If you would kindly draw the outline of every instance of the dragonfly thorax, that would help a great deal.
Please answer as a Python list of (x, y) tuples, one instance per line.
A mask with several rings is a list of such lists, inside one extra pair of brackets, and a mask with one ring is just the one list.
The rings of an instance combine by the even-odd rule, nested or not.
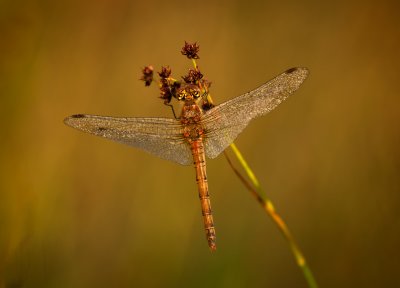
[(183, 129), (183, 134), (184, 138), (190, 142), (192, 141), (199, 140), (202, 136), (204, 134), (204, 130), (201, 124), (202, 111), (196, 103), (186, 100), (184, 105), (182, 109), (182, 113), (180, 119)]

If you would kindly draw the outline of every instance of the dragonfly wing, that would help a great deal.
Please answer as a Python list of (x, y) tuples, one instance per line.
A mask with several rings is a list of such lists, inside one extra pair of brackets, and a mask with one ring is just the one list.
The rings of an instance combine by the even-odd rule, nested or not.
[(240, 96), (232, 99), (213, 108), (205, 113), (203, 118), (204, 120), (203, 124), (205, 129), (206, 135), (204, 142), (206, 155), (210, 158), (215, 158), (228, 146), (229, 146), (248, 124), (252, 119), (265, 114), (271, 111), (283, 101), (292, 93), (297, 90), (302, 83), (308, 76), (308, 70), (305, 68), (291, 68), (273, 79), (254, 90)]
[(185, 165), (192, 164), (193, 161), (190, 149), (182, 136), (182, 129), (179, 121), (173, 119), (161, 118), (121, 118), (79, 114), (68, 117), (64, 120), (65, 124), (87, 133), (106, 138), (124, 144), (142, 149), (158, 157)]

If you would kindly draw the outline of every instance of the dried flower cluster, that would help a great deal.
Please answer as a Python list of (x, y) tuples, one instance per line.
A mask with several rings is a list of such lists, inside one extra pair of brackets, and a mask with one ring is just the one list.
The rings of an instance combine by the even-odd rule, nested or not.
[(154, 69), (153, 66), (147, 66), (143, 68), (142, 73), (142, 77), (139, 79), (145, 82), (145, 86), (150, 86), (150, 85), (153, 80), (153, 73)]
[(160, 98), (164, 100), (164, 104), (169, 104), (171, 100), (176, 94), (178, 89), (180, 88), (181, 84), (180, 82), (175, 80), (170, 77), (172, 71), (171, 71), (170, 67), (166, 66), (168, 67), (162, 67), (160, 72), (158, 72), (158, 74), (160, 78), (160, 91), (161, 95)]
[(199, 57), (197, 53), (199, 52), (199, 46), (196, 42), (192, 44), (188, 43), (185, 40), (185, 44), (181, 51), (182, 54), (186, 56), (190, 59), (199, 59)]
[(203, 74), (197, 69), (189, 69), (188, 75), (184, 76), (182, 76), (182, 78), (186, 83), (191, 84), (195, 84), (199, 82), (203, 77)]
[[(202, 109), (207, 110), (213, 107), (209, 93), (210, 82), (203, 78), (203, 75), (200, 71), (194, 59), (199, 59), (199, 45), (196, 43), (190, 44), (185, 41), (185, 44), (181, 51), (182, 54), (193, 61), (194, 69), (189, 69), (188, 74), (181, 77), (183, 81), (179, 81), (171, 77), (172, 72), (170, 66), (161, 67), (161, 71), (158, 72), (159, 80), (160, 98), (164, 100), (164, 104), (169, 105), (173, 97), (177, 99), (177, 94), (180, 88), (184, 88), (188, 85), (197, 85), (202, 93)], [(142, 71), (142, 77), (139, 79), (145, 82), (145, 86), (149, 86), (154, 81), (153, 74), (154, 68), (151, 66), (146, 66)]]

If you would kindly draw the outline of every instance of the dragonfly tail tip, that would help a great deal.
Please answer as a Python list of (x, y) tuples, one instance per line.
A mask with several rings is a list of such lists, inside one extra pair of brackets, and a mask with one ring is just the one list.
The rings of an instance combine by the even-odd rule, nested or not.
[(215, 243), (209, 243), (209, 247), (211, 252), (215, 252), (217, 248)]

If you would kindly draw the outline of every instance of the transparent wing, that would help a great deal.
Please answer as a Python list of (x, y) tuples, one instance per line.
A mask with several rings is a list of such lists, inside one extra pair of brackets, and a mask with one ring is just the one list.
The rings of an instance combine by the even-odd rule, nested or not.
[(308, 75), (308, 70), (305, 68), (291, 68), (265, 84), (256, 89), (219, 105), (206, 112), (203, 117), (203, 124), (206, 132), (206, 136), (204, 141), (205, 145), (205, 151), (208, 158), (216, 158), (225, 148), (231, 144), (238, 135), (248, 124), (252, 119), (265, 114), (271, 111), (283, 101), (292, 93), (297, 90)]
[(193, 163), (190, 147), (184, 141), (182, 134), (181, 124), (176, 119), (159, 118), (120, 118), (78, 114), (68, 117), (64, 120), (65, 124), (84, 132), (99, 136), (121, 143), (140, 148), (158, 157), (185, 165), (188, 165)]

